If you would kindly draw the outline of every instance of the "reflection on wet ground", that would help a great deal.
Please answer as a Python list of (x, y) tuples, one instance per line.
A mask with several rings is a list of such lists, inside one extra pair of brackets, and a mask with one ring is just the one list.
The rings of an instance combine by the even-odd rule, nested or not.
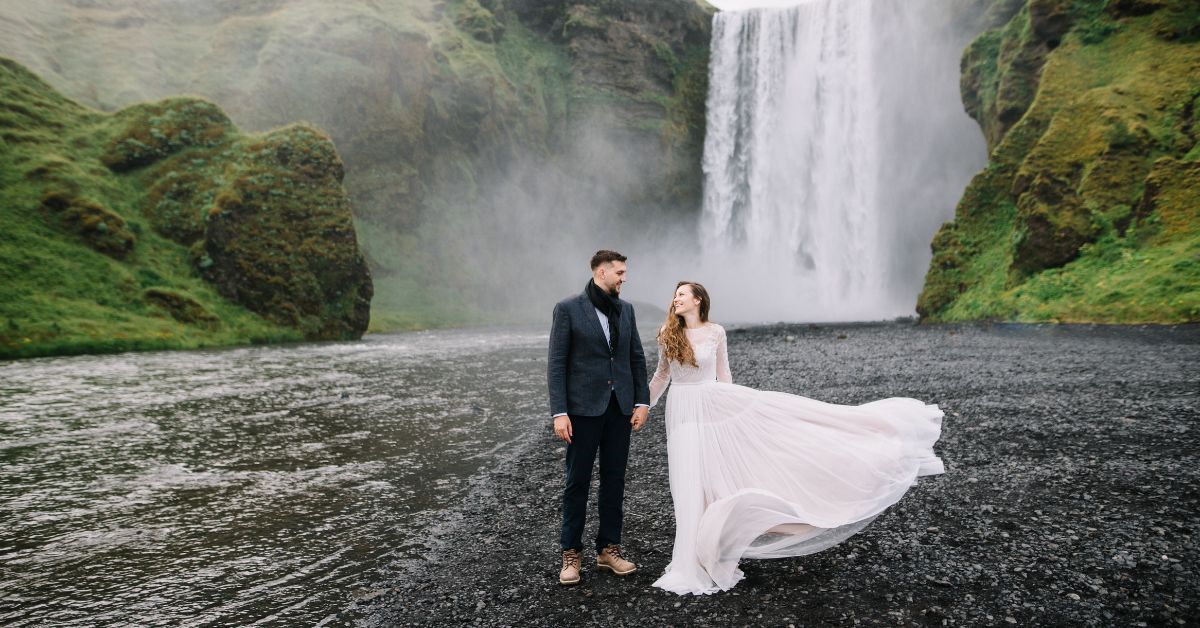
[(423, 532), (438, 512), (459, 499), (469, 476), (510, 453), (527, 431), (545, 426), (545, 334), (537, 331), (494, 330), (433, 332), (372, 336), (360, 342), (41, 359), (0, 363), (0, 584), (0, 623), (7, 625), (186, 624), (320, 623), (389, 578), (388, 567), (421, 556)]

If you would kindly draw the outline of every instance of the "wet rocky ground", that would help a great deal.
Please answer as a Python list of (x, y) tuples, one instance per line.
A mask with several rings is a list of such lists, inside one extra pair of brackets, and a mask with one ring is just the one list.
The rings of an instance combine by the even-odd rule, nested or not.
[(434, 530), (427, 560), (397, 566), (390, 591), (346, 610), (340, 619), (362, 625), (484, 625), (489, 626), (636, 625), (656, 626), (795, 625), (1200, 625), (1200, 471), (1197, 451), (1200, 414), (1200, 327), (976, 326), (922, 326), (893, 324), (827, 326), (783, 325), (729, 330), (734, 382), (851, 405), (889, 396), (909, 396), (940, 404), (947, 414), (937, 450), (947, 465), (947, 474), (926, 479), (861, 534), (830, 550), (801, 558), (741, 563), (747, 578), (731, 591), (707, 597), (678, 596), (650, 587), (669, 560), (673, 531), (661, 403), (647, 428), (635, 435), (628, 474), (624, 547), (641, 569), (625, 579), (597, 572), (585, 556), (583, 584), (568, 589), (557, 584), (559, 507), (563, 449), (546, 424), (494, 471), (476, 476), (470, 496)]

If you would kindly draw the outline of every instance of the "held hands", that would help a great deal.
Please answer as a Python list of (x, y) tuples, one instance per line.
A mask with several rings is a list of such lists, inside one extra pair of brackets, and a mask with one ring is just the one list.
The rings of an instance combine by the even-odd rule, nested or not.
[(632, 429), (636, 431), (640, 430), (645, 424), (648, 418), (649, 410), (646, 406), (637, 406), (634, 410), (631, 420)]
[[(556, 436), (569, 444), (572, 444), (573, 429), (568, 415), (562, 415), (554, 418), (553, 430)], [(648, 418), (649, 410), (646, 406), (640, 406), (635, 408), (630, 422), (634, 431), (640, 430), (645, 424)]]

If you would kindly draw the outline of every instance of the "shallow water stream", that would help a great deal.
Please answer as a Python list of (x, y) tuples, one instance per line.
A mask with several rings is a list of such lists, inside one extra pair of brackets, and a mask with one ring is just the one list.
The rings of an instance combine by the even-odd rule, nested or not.
[(355, 600), (371, 596), (394, 575), (389, 570), (421, 556), (424, 533), (437, 514), (462, 496), (468, 477), (511, 452), (526, 431), (544, 426), (545, 334), (535, 330), (433, 332), (369, 336), (361, 342), (36, 359), (0, 364), (0, 625), (187, 624), (248, 625), (256, 622), (310, 626), (330, 619)]

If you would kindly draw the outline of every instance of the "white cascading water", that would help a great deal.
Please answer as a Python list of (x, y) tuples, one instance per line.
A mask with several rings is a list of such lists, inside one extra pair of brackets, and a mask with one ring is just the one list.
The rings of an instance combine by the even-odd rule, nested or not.
[(986, 155), (978, 127), (963, 113), (958, 96), (958, 57), (970, 34), (949, 34), (947, 25), (929, 16), (946, 14), (944, 0), (812, 0), (794, 7), (718, 13), (714, 19), (704, 160), (705, 194), (700, 236), (710, 272), (727, 300), (753, 308), (721, 307), (723, 316), (746, 320), (877, 320), (912, 314), (930, 256), (929, 243), (939, 224), (952, 217), (955, 203), (972, 174), (982, 168)]

